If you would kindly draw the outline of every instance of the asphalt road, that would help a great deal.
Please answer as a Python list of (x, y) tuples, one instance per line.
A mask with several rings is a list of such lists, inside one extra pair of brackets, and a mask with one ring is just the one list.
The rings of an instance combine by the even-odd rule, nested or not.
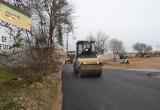
[(62, 80), (63, 78), (63, 87), (64, 97), (63, 106), (63, 110), (160, 110), (160, 79), (151, 77), (147, 77), (146, 72), (141, 72), (122, 70), (109, 70), (105, 69), (103, 70), (103, 74), (101, 78), (78, 78), (73, 72), (72, 65), (68, 64), (64, 66), (63, 75)]

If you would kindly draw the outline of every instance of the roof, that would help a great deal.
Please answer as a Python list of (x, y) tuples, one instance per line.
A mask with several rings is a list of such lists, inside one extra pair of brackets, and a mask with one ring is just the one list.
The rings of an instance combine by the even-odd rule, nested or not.
[(91, 43), (96, 41), (77, 41), (77, 43)]
[(68, 51), (68, 53), (75, 53), (75, 51)]

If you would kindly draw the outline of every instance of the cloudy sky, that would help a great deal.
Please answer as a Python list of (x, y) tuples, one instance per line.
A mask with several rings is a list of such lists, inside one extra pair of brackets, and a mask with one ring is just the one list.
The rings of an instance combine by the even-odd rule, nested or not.
[[(110, 39), (115, 38), (122, 40), (127, 51), (132, 51), (132, 45), (137, 42), (141, 42), (146, 43), (153, 46), (154, 49), (157, 49), (157, 45), (160, 45), (160, 0), (72, 0), (72, 4), (74, 5), (75, 12), (74, 15), (75, 33), (74, 31), (76, 39), (77, 38), (76, 40), (81, 40), (86, 38), (89, 34), (91, 32), (95, 34), (99, 31), (105, 32), (107, 36), (108, 35)], [(74, 50), (73, 45), (75, 41), (74, 41), (72, 37), (71, 36), (69, 40), (70, 46), (70, 50)]]

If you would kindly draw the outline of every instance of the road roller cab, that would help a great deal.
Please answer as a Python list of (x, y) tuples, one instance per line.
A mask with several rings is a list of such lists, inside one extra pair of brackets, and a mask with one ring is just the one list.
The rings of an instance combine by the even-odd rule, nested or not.
[(102, 62), (99, 62), (101, 61), (97, 58), (96, 53), (95, 43), (94, 41), (88, 42), (90, 41), (78, 41), (76, 44), (76, 53), (75, 57), (73, 61), (73, 64), (74, 72), (78, 74), (79, 77), (88, 76), (101, 76), (102, 72)]

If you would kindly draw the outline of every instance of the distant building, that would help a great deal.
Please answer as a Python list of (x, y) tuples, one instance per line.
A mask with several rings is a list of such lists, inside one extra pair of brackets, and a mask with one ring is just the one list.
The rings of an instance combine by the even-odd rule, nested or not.
[(137, 54), (138, 53), (127, 53), (127, 56), (130, 58), (135, 58)]

